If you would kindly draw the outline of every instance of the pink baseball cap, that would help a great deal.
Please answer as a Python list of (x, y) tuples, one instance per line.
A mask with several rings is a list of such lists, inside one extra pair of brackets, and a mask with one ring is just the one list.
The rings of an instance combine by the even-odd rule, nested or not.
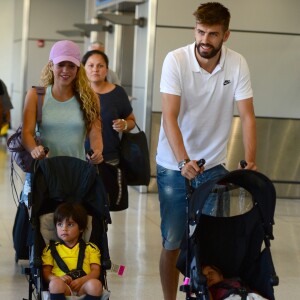
[(80, 50), (79, 46), (73, 42), (68, 40), (64, 40), (56, 42), (52, 47), (49, 56), (49, 60), (53, 61), (54, 64), (57, 64), (63, 61), (69, 61), (80, 67), (80, 58), (81, 60)]

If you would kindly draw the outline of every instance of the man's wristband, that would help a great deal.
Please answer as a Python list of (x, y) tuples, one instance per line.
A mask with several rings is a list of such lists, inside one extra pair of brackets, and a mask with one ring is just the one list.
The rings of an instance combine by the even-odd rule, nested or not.
[(182, 169), (185, 165), (186, 164), (191, 161), (189, 160), (191, 159), (185, 159), (183, 160), (178, 163), (178, 167), (181, 172)]

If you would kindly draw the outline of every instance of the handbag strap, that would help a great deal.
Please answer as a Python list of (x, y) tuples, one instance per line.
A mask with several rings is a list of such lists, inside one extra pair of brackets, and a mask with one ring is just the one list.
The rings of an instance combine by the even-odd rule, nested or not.
[[(38, 95), (37, 114), (37, 128), (36, 132), (38, 132), (37, 138), (40, 140), (40, 136), (39, 132), (40, 126), (42, 122), (42, 110), (43, 100), (43, 96), (45, 93), (45, 88), (41, 86), (33, 86), (33, 88), (35, 88)], [(16, 138), (16, 134), (17, 136), (21, 134), (22, 126), (22, 124), (21, 124), (16, 131), (16, 133), (10, 136), (7, 141), (7, 146), (10, 151), (15, 152), (19, 152), (24, 150), (24, 147), (21, 145), (17, 146), (13, 143), (11, 142)]]
[(35, 87), (38, 96), (37, 113), (36, 130), (36, 137), (38, 144), (41, 144), (40, 127), (40, 126), (42, 122), (42, 113), (43, 97), (45, 94), (45, 87), (41, 86), (33, 86), (34, 89)]
[(41, 86), (33, 86), (33, 88), (35, 88), (38, 95), (38, 99), (37, 114), (37, 120), (38, 130), (39, 128), (39, 127), (42, 122), (42, 111), (43, 97), (45, 94), (45, 87)]
[(135, 125), (139, 131), (141, 131), (140, 127), (139, 127), (135, 121), (134, 120)]

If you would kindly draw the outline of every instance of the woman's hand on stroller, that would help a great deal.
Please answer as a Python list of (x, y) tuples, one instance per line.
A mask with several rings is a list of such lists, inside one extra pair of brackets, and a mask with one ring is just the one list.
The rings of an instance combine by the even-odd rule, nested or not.
[(43, 158), (48, 157), (49, 149), (49, 148), (42, 145), (38, 145), (40, 146), (36, 146), (31, 152), (32, 153), (30, 153), (33, 159), (38, 160), (45, 159)]
[(102, 152), (98, 150), (96, 150), (90, 149), (87, 153), (87, 157), (88, 161), (92, 163), (93, 164), (98, 164), (102, 163), (104, 159), (103, 158)]
[(198, 160), (200, 161), (195, 160), (187, 161), (181, 169), (181, 172), (182, 176), (183, 176), (189, 180), (191, 180), (195, 178), (198, 175), (204, 172), (205, 169), (204, 164), (205, 164), (205, 160), (203, 159)]

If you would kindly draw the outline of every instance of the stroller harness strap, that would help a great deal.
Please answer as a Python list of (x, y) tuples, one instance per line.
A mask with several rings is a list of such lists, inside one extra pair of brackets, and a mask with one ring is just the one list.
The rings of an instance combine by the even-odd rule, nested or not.
[[(51, 251), (51, 254), (56, 262), (58, 266), (61, 270), (67, 274), (68, 273), (70, 273), (70, 271), (68, 267), (61, 257), (60, 256), (56, 248), (56, 242), (52, 240), (50, 240), (49, 247)], [(77, 264), (77, 270), (84, 270), (82, 269), (83, 265), (84, 257), (85, 252), (86, 244), (83, 240), (84, 239), (80, 239), (79, 242), (79, 252)]]

